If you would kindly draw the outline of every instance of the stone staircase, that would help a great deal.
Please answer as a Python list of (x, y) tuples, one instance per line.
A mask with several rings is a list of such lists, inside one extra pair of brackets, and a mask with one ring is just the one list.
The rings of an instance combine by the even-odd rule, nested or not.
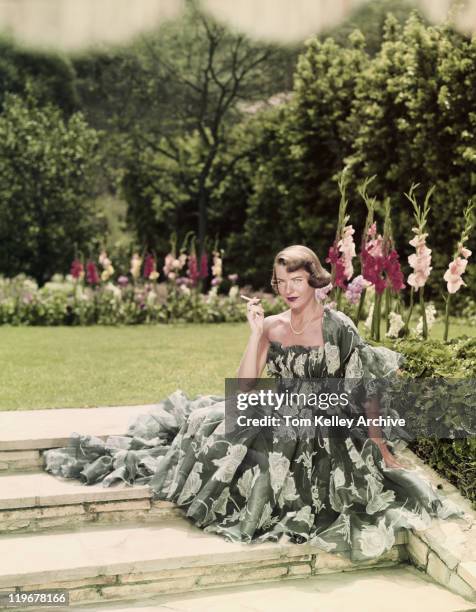
[[(369, 575), (378, 582), (383, 571), (414, 571), (427, 588), (439, 589), (438, 602), (443, 595), (453, 598), (450, 610), (471, 610), (470, 601), (476, 601), (476, 527), (467, 531), (463, 521), (434, 521), (432, 527), (424, 532), (399, 534), (394, 548), (376, 561), (354, 563), (338, 555), (323, 552), (308, 544), (292, 544), (284, 538), (278, 543), (251, 545), (228, 542), (218, 536), (206, 533), (192, 525), (174, 504), (152, 500), (147, 486), (104, 488), (100, 485), (84, 486), (76, 481), (56, 478), (41, 471), (43, 450), (66, 445), (73, 430), (104, 437), (124, 434), (130, 421), (152, 406), (125, 407), (70, 410), (45, 410), (25, 412), (0, 412), (0, 593), (31, 591), (37, 589), (67, 589), (73, 606), (94, 606), (83, 609), (106, 610), (116, 601), (134, 602), (158, 597), (157, 606), (170, 608), (167, 601), (181, 593), (186, 594), (192, 609), (201, 609), (202, 591), (216, 589), (232, 593), (242, 585), (273, 583), (276, 591), (287, 580), (295, 584), (324, 584), (323, 579), (334, 573)], [(437, 484), (443, 484), (444, 492), (471, 511), (467, 502), (409, 452), (404, 456)], [(434, 581), (453, 591), (442, 590)], [(427, 573), (409, 567), (411, 563)]]

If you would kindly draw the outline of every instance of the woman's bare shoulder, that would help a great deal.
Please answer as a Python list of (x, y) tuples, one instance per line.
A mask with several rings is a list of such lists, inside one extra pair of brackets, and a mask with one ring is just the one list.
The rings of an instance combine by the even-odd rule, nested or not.
[(273, 315), (270, 315), (264, 318), (264, 331), (268, 339), (272, 340), (280, 336), (280, 332), (284, 330), (287, 324), (287, 311)]

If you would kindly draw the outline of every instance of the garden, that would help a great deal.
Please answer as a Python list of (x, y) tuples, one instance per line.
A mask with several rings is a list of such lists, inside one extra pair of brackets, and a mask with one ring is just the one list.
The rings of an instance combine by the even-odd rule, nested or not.
[[(0, 354), (3, 362), (1, 410), (153, 403), (180, 387), (190, 394), (223, 393), (224, 378), (234, 376), (247, 338), (246, 306), (239, 294), (260, 296), (266, 315), (282, 312), (286, 306), (270, 287), (272, 255), (289, 244), (306, 244), (332, 273), (332, 283), (319, 291), (322, 302), (349, 315), (369, 343), (391, 347), (405, 355), (404, 376), (419, 378), (476, 378), (475, 178), (476, 174), (476, 41), (456, 31), (451, 22), (433, 26), (404, 2), (381, 1), (379, 18), (368, 19), (365, 6), (349, 24), (289, 47), (252, 41), (197, 11), (193, 3), (185, 15), (127, 46), (67, 55), (27, 51), (6, 37), (0, 43), (4, 60), (0, 68)], [(474, 437), (454, 439), (418, 439), (411, 448), (476, 503), (476, 446)]]

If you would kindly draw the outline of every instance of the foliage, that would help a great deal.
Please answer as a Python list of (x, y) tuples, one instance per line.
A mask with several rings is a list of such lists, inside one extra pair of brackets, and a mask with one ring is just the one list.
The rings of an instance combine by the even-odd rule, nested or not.
[(41, 107), (31, 97), (26, 101), (10, 93), (5, 100), (3, 113), (0, 118), (0, 271), (11, 276), (21, 272), (31, 275), (41, 283), (58, 270), (67, 268), (74, 255), (75, 244), (78, 249), (87, 249), (100, 230), (100, 220), (94, 212), (91, 201), (98, 135), (95, 130), (88, 127), (82, 115), (77, 112), (65, 121), (59, 110), (50, 105)]
[[(232, 286), (227, 294), (221, 296), (214, 287), (206, 295), (184, 286), (179, 288), (173, 283), (138, 282), (120, 286), (109, 282), (93, 287), (87, 286), (69, 276), (56, 275), (40, 289), (34, 280), (23, 275), (10, 279), (0, 279), (0, 325), (56, 326), (61, 325), (125, 325), (182, 322), (207, 323), (246, 321), (246, 305), (238, 299), (238, 286)], [(282, 311), (283, 306), (280, 300), (272, 300), (264, 298), (261, 303), (267, 315)]]
[[(406, 355), (404, 370), (407, 375), (426, 382), (430, 378), (463, 379), (474, 393), (474, 379), (476, 375), (476, 338), (461, 337), (453, 340), (446, 344), (432, 340), (399, 340), (388, 345)], [(456, 486), (467, 497), (476, 505), (476, 442), (474, 437), (456, 438), (452, 439), (431, 437), (427, 438), (418, 438), (410, 443), (410, 448), (427, 463)], [(452, 423), (458, 423), (462, 413), (461, 406), (458, 406), (458, 414), (454, 414), (444, 408), (448, 405), (442, 398), (433, 397), (431, 402), (421, 403), (411, 412), (421, 417), (422, 411), (439, 410), (451, 430)], [(474, 418), (474, 396), (472, 402), (468, 407)], [(473, 397), (469, 394), (464, 400)]]
[(23, 97), (30, 91), (41, 104), (51, 103), (61, 108), (65, 115), (69, 115), (77, 109), (79, 101), (76, 86), (75, 73), (71, 61), (66, 56), (56, 53), (28, 49), (20, 46), (2, 34), (0, 38), (0, 109), (2, 109), (7, 93), (13, 93)]
[[(330, 39), (311, 39), (298, 63), (292, 99), (274, 111), (263, 111), (243, 125), (242, 158), (230, 174), (235, 186), (225, 180), (225, 186), (214, 194), (223, 198), (212, 205), (215, 210), (245, 207), (244, 233), (229, 238), (226, 250), (232, 264), (249, 281), (258, 286), (268, 282), (269, 254), (292, 242), (307, 244), (323, 257), (333, 240), (339, 196), (336, 177), (346, 166), (349, 182), (349, 212), (358, 235), (363, 229), (365, 208), (355, 189), (366, 177), (376, 175), (368, 195), (378, 197), (375, 214), (378, 221), (383, 218), (385, 198), (391, 198), (393, 238), (403, 264), (412, 250), (408, 243), (412, 225), (411, 206), (402, 195), (415, 182), (420, 182), (422, 193), (436, 185), (428, 225), (431, 230), (427, 245), (433, 250), (433, 272), (428, 283), (428, 298), (441, 301), (442, 277), (452, 253), (452, 245), (461, 232), (464, 207), (474, 191), (476, 154), (475, 125), (476, 40), (468, 40), (447, 26), (428, 26), (415, 14), (402, 26), (391, 16), (386, 22), (384, 41), (378, 53), (372, 58), (365, 50), (365, 38), (357, 31), (353, 32), (345, 47)], [(469, 263), (467, 282), (470, 286), (476, 274), (476, 267)], [(243, 269), (237, 253), (249, 253)], [(225, 228), (226, 219), (219, 222), (217, 213), (215, 227)], [(476, 250), (473, 235), (467, 248)], [(461, 298), (456, 296), (456, 308)]]

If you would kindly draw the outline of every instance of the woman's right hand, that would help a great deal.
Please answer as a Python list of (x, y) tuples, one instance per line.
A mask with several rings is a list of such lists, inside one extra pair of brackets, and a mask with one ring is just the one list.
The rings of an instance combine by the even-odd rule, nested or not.
[(247, 304), (247, 319), (251, 328), (252, 332), (260, 336), (263, 334), (264, 310), (260, 303), (260, 299), (255, 297), (250, 300)]

